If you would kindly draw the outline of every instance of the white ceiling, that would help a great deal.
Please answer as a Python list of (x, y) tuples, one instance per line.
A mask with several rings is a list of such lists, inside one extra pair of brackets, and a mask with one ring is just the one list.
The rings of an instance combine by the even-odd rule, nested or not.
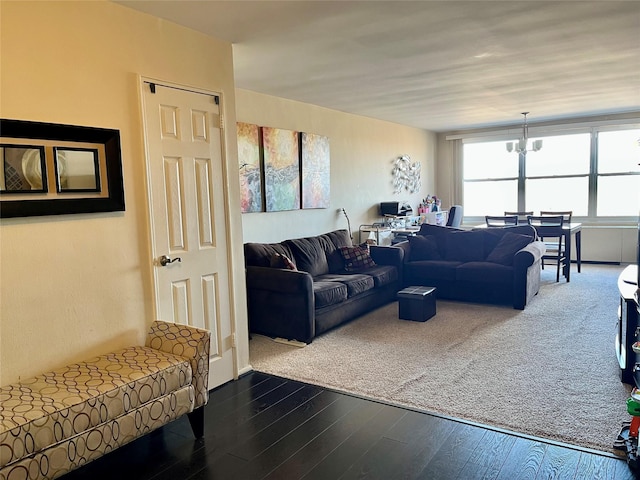
[(521, 123), (520, 112), (530, 111), (530, 122), (640, 110), (640, 2), (636, 0), (620, 1), (369, 1), (120, 1), (116, 2), (233, 43), (236, 87), (356, 114), (440, 132)]

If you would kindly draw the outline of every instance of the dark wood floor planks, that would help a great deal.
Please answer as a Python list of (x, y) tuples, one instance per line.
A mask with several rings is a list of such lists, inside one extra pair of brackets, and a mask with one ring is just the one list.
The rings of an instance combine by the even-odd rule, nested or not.
[(632, 480), (634, 476), (624, 460), (510, 434), (356, 397), (315, 386), (254, 372), (212, 391), (206, 410), (205, 438), (195, 440), (186, 418), (182, 418), (65, 476), (64, 480), (90, 479), (155, 480), (209, 480), (223, 478), (279, 480), (418, 479), (489, 479)]

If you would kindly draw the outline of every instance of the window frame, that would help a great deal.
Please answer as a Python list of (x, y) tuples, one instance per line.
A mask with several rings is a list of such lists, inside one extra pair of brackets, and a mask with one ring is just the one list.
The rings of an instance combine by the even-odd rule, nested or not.
[[(526, 155), (513, 153), (518, 156), (518, 177), (482, 178), (477, 178), (466, 180), (464, 176), (464, 145), (474, 143), (512, 141), (519, 135), (512, 133), (498, 133), (494, 135), (478, 135), (460, 136), (462, 143), (462, 174), (461, 178), (463, 202), (466, 183), (500, 181), (518, 179), (517, 199), (518, 211), (525, 211), (526, 185), (526, 179), (535, 180), (588, 177), (588, 203), (586, 216), (575, 216), (582, 221), (587, 221), (591, 223), (637, 224), (637, 215), (625, 216), (607, 216), (597, 215), (597, 203), (598, 181), (600, 177), (613, 176), (640, 176), (640, 169), (629, 172), (616, 172), (598, 173), (598, 135), (603, 132), (640, 129), (640, 123), (632, 119), (631, 121), (612, 124), (604, 121), (602, 125), (584, 126), (547, 126), (543, 128), (532, 128), (530, 124), (529, 137), (543, 140), (547, 137), (589, 133), (590, 137), (589, 173), (526, 176), (526, 157), (536, 153), (530, 152)], [(640, 157), (640, 143), (639, 145), (639, 159)], [(474, 220), (474, 216), (469, 218)]]

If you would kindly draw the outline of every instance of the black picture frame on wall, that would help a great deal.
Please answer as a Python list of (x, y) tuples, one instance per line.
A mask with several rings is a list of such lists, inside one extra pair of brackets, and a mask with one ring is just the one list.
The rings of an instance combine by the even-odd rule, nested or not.
[[(5, 149), (23, 145), (31, 149), (37, 148), (44, 152), (45, 160), (42, 164), (42, 183), (49, 182), (50, 188), (45, 185), (40, 189), (14, 191), (6, 187), (5, 177), (0, 178), (0, 218), (124, 211), (125, 205), (120, 138), (119, 130), (100, 128), (7, 119), (0, 119), (0, 161), (4, 173), (5, 161)], [(62, 150), (91, 152), (95, 156), (94, 171), (89, 173), (89, 177), (95, 174), (95, 188), (64, 188), (60, 188), (61, 164), (56, 158), (56, 153)], [(67, 167), (69, 172), (74, 171), (70, 163)], [(92, 163), (83, 161), (84, 168)]]

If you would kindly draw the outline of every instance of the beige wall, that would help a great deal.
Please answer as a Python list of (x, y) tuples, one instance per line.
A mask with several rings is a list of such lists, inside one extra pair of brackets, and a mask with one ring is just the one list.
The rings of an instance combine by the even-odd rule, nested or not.
[[(311, 105), (248, 91), (236, 89), (237, 120), (259, 125), (319, 134), (329, 138), (331, 161), (331, 206), (325, 209), (242, 214), (244, 241), (275, 242), (288, 238), (315, 235), (347, 226), (344, 216), (336, 211), (340, 208), (345, 208), (350, 218), (352, 230), (357, 233), (359, 225), (379, 220), (377, 206), (382, 201), (408, 200), (415, 210), (419, 202), (427, 193), (436, 194), (435, 150), (436, 146), (435, 134), (423, 130), (349, 114)], [(403, 154), (408, 154), (413, 162), (420, 162), (422, 171), (422, 188), (418, 194), (393, 194), (392, 171), (394, 159)]]
[[(126, 208), (124, 213), (90, 214), (1, 220), (0, 229), (0, 384), (5, 384), (69, 362), (129, 344), (143, 342), (146, 329), (153, 319), (151, 265), (144, 169), (144, 150), (139, 97), (139, 75), (223, 93), (227, 124), (235, 125), (234, 81), (231, 45), (153, 17), (107, 2), (1, 2), (1, 50), (0, 117), (15, 119), (112, 128), (121, 132)], [(226, 131), (227, 157), (233, 175), (228, 180), (231, 242), (234, 246), (233, 267), (240, 349), (238, 370), (247, 366), (246, 324), (237, 171), (237, 155), (235, 127)]]

